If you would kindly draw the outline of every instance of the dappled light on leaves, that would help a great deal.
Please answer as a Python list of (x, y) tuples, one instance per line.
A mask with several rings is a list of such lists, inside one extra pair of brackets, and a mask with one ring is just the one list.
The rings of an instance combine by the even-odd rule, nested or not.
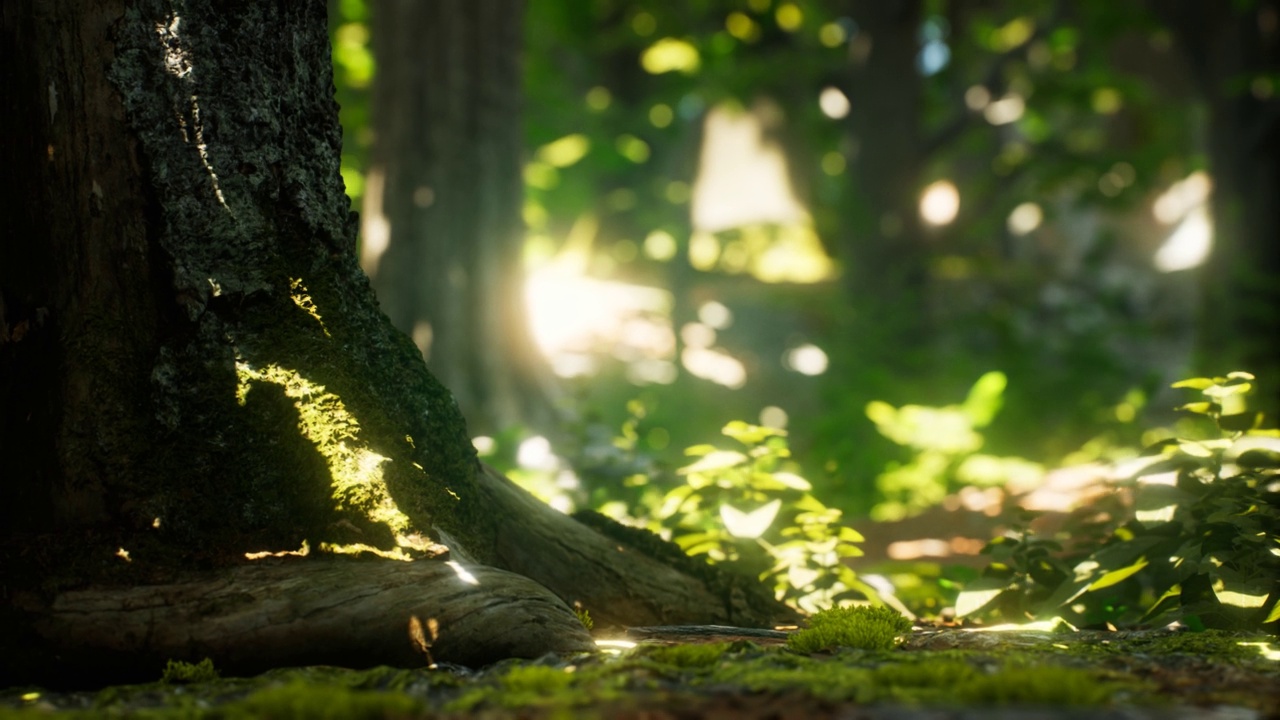
[(540, 161), (557, 168), (564, 168), (573, 165), (583, 158), (590, 151), (590, 140), (583, 134), (570, 134), (542, 147), (537, 151), (536, 156)]
[(640, 62), (645, 71), (655, 75), (670, 72), (679, 72), (689, 74), (696, 73), (700, 66), (700, 57), (697, 49), (686, 41), (673, 38), (663, 38), (652, 45), (641, 54)]

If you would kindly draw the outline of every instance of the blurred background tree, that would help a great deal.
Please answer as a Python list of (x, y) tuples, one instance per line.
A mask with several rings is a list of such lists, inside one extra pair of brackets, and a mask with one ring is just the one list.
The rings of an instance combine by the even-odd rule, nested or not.
[[(420, 341), (433, 369), (456, 392), (489, 459), (545, 478), (544, 494), (568, 508), (661, 503), (686, 446), (713, 442), (731, 419), (789, 430), (791, 461), (824, 502), (856, 517), (899, 518), (917, 514), (966, 486), (1034, 488), (1052, 468), (1112, 458), (1160, 435), (1144, 429), (1172, 423), (1170, 380), (1246, 367), (1265, 379), (1280, 376), (1277, 157), (1280, 14), (1276, 0), (1077, 0), (734, 0), (487, 3), (333, 0), (334, 53), (346, 139), (343, 171), (354, 203), (365, 211), (365, 257), (386, 249), (368, 268), (391, 317)], [(1260, 402), (1271, 413), (1280, 403), (1274, 388)], [(521, 313), (542, 356), (529, 353)], [(554, 405), (561, 420), (538, 415)]]

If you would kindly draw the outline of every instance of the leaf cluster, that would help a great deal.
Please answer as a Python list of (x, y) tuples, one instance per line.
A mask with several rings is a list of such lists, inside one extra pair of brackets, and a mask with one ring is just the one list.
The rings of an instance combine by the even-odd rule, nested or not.
[(959, 615), (1015, 607), (1090, 623), (1134, 620), (1147, 623), (1177, 618), (1192, 627), (1245, 628), (1276, 624), (1280, 617), (1280, 431), (1261, 428), (1263, 417), (1250, 408), (1249, 397), (1255, 386), (1254, 375), (1235, 371), (1224, 377), (1196, 378), (1176, 383), (1174, 387), (1199, 391), (1201, 398), (1180, 408), (1211, 420), (1216, 432), (1206, 439), (1169, 438), (1145, 449), (1141, 467), (1124, 485), (1135, 497), (1136, 514), (1069, 566), (1054, 553), (1062, 547), (1026, 533), (994, 540), (986, 549), (994, 558), (981, 580), (962, 593), (956, 607)]
[(860, 580), (842, 560), (862, 554), (856, 544), (864, 540), (856, 530), (841, 523), (842, 511), (825, 505), (813, 495), (810, 482), (794, 471), (784, 430), (732, 421), (721, 432), (732, 441), (732, 446), (699, 445), (687, 448), (686, 455), (696, 460), (676, 472), (682, 481), (651, 500), (647, 518), (654, 530), (669, 532), (671, 539), (690, 555), (704, 555), (710, 560), (758, 577), (771, 586), (779, 599), (793, 602), (806, 611), (817, 611), (843, 598), (876, 597), (875, 591)]

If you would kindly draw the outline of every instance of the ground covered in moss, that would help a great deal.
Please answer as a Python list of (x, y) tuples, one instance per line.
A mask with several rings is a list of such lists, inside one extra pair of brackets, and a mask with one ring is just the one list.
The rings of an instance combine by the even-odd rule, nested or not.
[(76, 717), (235, 718), (245, 717), (312, 718), (518, 717), (525, 718), (680, 718), (713, 717), (776, 718), (843, 717), (908, 719), (954, 717), (1121, 718), (1280, 718), (1280, 644), (1274, 637), (1206, 631), (1080, 632), (1016, 629), (977, 632), (917, 629), (892, 649), (798, 652), (781, 641), (711, 633), (700, 639), (686, 634), (677, 641), (650, 638), (632, 649), (607, 645), (597, 654), (506, 662), (482, 669), (455, 667), (353, 670), (319, 667), (276, 670), (253, 678), (218, 678), (210, 666), (172, 666), (163, 681), (91, 691), (51, 693), (35, 688), (13, 688), (0, 692), (0, 718), (60, 716)]

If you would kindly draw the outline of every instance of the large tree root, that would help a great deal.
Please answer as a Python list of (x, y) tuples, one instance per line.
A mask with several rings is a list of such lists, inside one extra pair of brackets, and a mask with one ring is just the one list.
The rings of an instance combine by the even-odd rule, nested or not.
[(645, 530), (627, 527), (592, 512), (570, 518), (536, 499), (495, 470), (485, 465), (477, 480), (487, 506), (506, 519), (496, 537), (495, 546), (483, 555), (487, 562), (538, 581), (568, 603), (584, 606), (598, 625), (623, 627), (653, 625), (710, 624), (757, 627), (793, 622), (800, 618), (795, 610), (776, 600), (770, 590), (753, 578), (735, 577), (699, 559), (688, 557), (677, 546)]
[(590, 635), (566, 605), (541, 586), (521, 576), (488, 567), (429, 560), (406, 562), (325, 557), (258, 561), (166, 585), (79, 590), (61, 593), (48, 606), (28, 608), (28, 642), (34, 641), (35, 655), (4, 647), (5, 665), (21, 660), (5, 673), (36, 678), (62, 677), (69, 685), (158, 679), (168, 659), (195, 661), (210, 657), (218, 669), (229, 674), (253, 674), (273, 667), (307, 665), (424, 667), (433, 660), (476, 666), (511, 657), (533, 658), (546, 653), (594, 650)]

